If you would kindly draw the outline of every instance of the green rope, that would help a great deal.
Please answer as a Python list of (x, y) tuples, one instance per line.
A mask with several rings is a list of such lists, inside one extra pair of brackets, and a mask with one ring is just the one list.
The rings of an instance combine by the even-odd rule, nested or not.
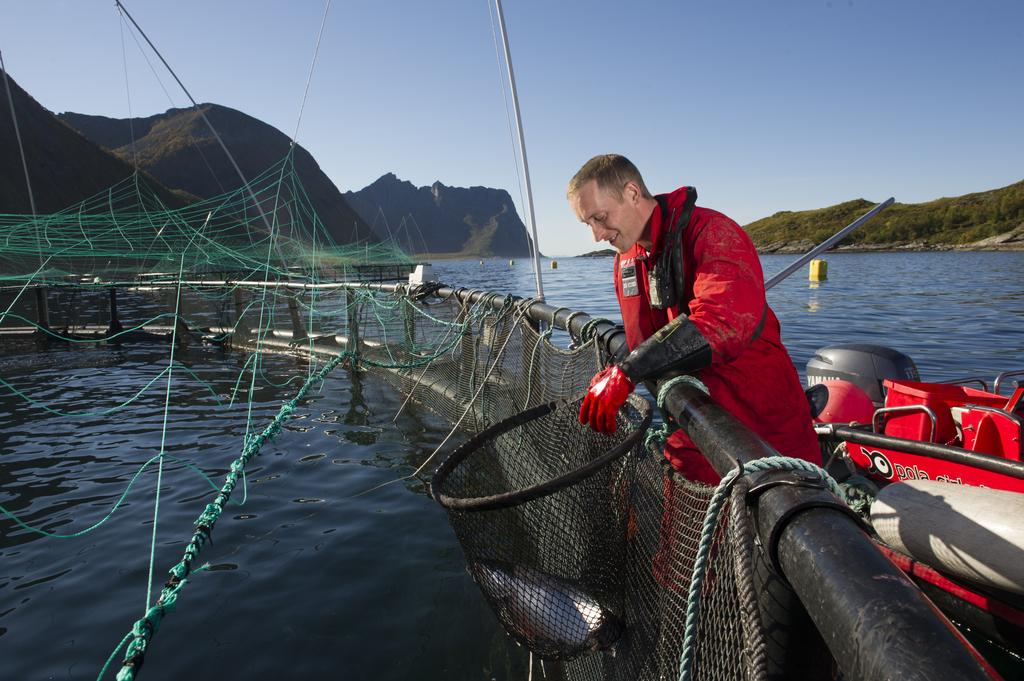
[(249, 353), (242, 367), (237, 376), (233, 387), (230, 394), (231, 396), (228, 405), (230, 407), (234, 406), (235, 401), (239, 391), (241, 382), (244, 377), (250, 363), (256, 362), (257, 353)]
[(596, 332), (596, 326), (601, 323), (606, 323), (610, 324), (614, 323), (607, 319), (598, 317), (593, 317), (586, 322), (585, 322), (580, 331), (579, 338), (580, 343), (584, 344), (591, 341)]
[[(148, 609), (145, 617), (135, 623), (132, 631), (125, 636), (108, 657), (97, 677), (97, 681), (102, 679), (119, 651), (134, 637), (142, 635), (148, 630), (151, 638), (166, 615), (175, 607), (178, 594), (188, 581), (187, 578), (180, 581), (174, 588), (170, 590), (166, 598), (162, 602)], [(192, 571), (193, 575), (210, 568), (211, 564), (207, 563)], [(121, 679), (120, 672), (116, 678)]]
[(689, 375), (682, 375), (666, 380), (659, 388), (657, 399), (657, 405), (664, 411), (665, 408), (664, 403), (667, 398), (668, 393), (676, 386), (682, 384), (689, 385), (701, 391), (707, 395), (710, 395), (709, 390), (705, 384), (696, 377)]
[(154, 323), (158, 320), (168, 317), (174, 317), (175, 313), (163, 313), (155, 316), (134, 326), (110, 335), (106, 335), (95, 338), (78, 338), (70, 336), (65, 336), (39, 324), (29, 318), (13, 313), (7, 313), (6, 317), (19, 320), (35, 328), (36, 331), (47, 335), (63, 342), (86, 344), (108, 343), (128, 334), (141, 330), (146, 326)]
[[(246, 463), (278, 432), (310, 390), (322, 389), (326, 373), (343, 361), (389, 369), (420, 368), (441, 357), (457, 353), (465, 332), (505, 315), (513, 304), (512, 296), (482, 295), (458, 321), (445, 321), (400, 297), (398, 301), (361, 288), (353, 299), (379, 327), (383, 350), (371, 358), (346, 351), (325, 364), (314, 358), (297, 377), (279, 382), (270, 379), (260, 351), (279, 312), (275, 305), (291, 294), (275, 293), (274, 280), (310, 283), (347, 274), (359, 262), (410, 263), (410, 258), (389, 244), (336, 244), (326, 232), (296, 174), (291, 154), (237, 190), (170, 210), (138, 174), (54, 215), (38, 216), (0, 214), (0, 285), (18, 291), (9, 305), (0, 309), (0, 323), (31, 326), (41, 334), (71, 343), (111, 343), (173, 314), (163, 314), (103, 338), (76, 338), (68, 330), (71, 320), (94, 318), (84, 307), (94, 292), (112, 287), (144, 289), (176, 282), (179, 299), (187, 291), (204, 305), (219, 305), (225, 333), (209, 340), (224, 340), (244, 325), (251, 327), (257, 351), (245, 359), (230, 395), (223, 398), (194, 372), (171, 356), (155, 377), (142, 375), (136, 379), (142, 389), (114, 407), (102, 408), (123, 396), (91, 406), (91, 411), (66, 411), (59, 400), (45, 405), (20, 378), (0, 378), (0, 391), (57, 416), (104, 416), (129, 407), (160, 380), (168, 380), (161, 445), (163, 451), (167, 429), (172, 374), (176, 391), (181, 391), (186, 373), (207, 389), (219, 403), (232, 409), (238, 401), (249, 402), (242, 451), (220, 486), (192, 464), (184, 464), (204, 477), (217, 494), (200, 514), (182, 560), (170, 570), (170, 579), (152, 606), (149, 593), (145, 616), (133, 626), (108, 663), (125, 647), (125, 661), (118, 679), (132, 678), (159, 623), (174, 604), (226, 503), (237, 504), (236, 484), (246, 493)], [(393, 318), (402, 312), (453, 332), (452, 341), (418, 347), (411, 338), (412, 357), (399, 351)], [(163, 452), (143, 463), (102, 520), (79, 532), (61, 534), (34, 527), (0, 506), (0, 512), (28, 531), (54, 538), (76, 538), (106, 524), (123, 504), (130, 490), (154, 462), (181, 461)], [(252, 408), (257, 385), (278, 389), (304, 379), (297, 393), (263, 429)], [(29, 287), (35, 287), (65, 317), (50, 328), (13, 312), (17, 303), (21, 312), (32, 304), (21, 299)], [(310, 348), (315, 321), (325, 328), (345, 311), (320, 310), (333, 294), (315, 290), (310, 305), (297, 301), (309, 318)], [(245, 294), (253, 299), (235, 308), (232, 322), (227, 320), (229, 301), (237, 290), (251, 291), (254, 283), (262, 283), (261, 295)], [(263, 225), (253, 218), (253, 204), (272, 206), (273, 225)], [(154, 504), (154, 520), (149, 563), (152, 570), (160, 497)], [(216, 291), (191, 282), (224, 282)], [(51, 527), (65, 521), (51, 519), (40, 524)]]
[(296, 406), (305, 396), (313, 385), (323, 381), (327, 374), (353, 353), (343, 351), (307, 380), (292, 399), (282, 405), (278, 413), (259, 434), (248, 436), (241, 454), (231, 465), (222, 487), (213, 502), (209, 503), (195, 521), (196, 530), (186, 547), (182, 560), (168, 571), (171, 576), (154, 605), (149, 609), (144, 617), (136, 621), (132, 629), (132, 638), (125, 650), (125, 659), (116, 677), (117, 681), (132, 681), (135, 677), (135, 672), (141, 665), (148, 645), (164, 617), (174, 606), (181, 588), (193, 572), (191, 566), (212, 535), (212, 531), (248, 462), (258, 454), (263, 445), (274, 438), (294, 412)]
[(713, 493), (702, 525), (700, 539), (687, 598), (683, 648), (681, 652), (679, 681), (689, 681), (692, 677), (692, 666), (696, 644), (697, 627), (700, 610), (700, 597), (719, 515), (733, 482), (742, 475), (774, 469), (783, 470), (798, 470), (816, 473), (836, 496), (843, 500), (843, 492), (833, 478), (822, 468), (806, 461), (789, 457), (775, 456), (755, 460), (743, 465), (742, 470), (734, 469), (724, 476)]
[(570, 313), (567, 317), (565, 321), (564, 326), (566, 331), (570, 336), (570, 340), (572, 340), (571, 323), (576, 316), (587, 314), (578, 310)]
[(536, 357), (537, 351), (541, 345), (545, 340), (549, 340), (552, 334), (552, 330), (550, 327), (540, 334), (539, 334), (532, 350), (526, 372), (527, 380), (527, 394), (521, 409), (525, 410), (529, 407), (532, 394), (533, 381), (532, 379), (534, 364)]
[(705, 384), (694, 376), (683, 375), (669, 379), (663, 383), (659, 389), (657, 397), (657, 405), (662, 413), (662, 425), (656, 428), (652, 426), (645, 435), (644, 446), (648, 448), (655, 446), (659, 449), (663, 448), (669, 438), (678, 428), (674, 423), (670, 422), (664, 404), (668, 394), (676, 385), (687, 384), (707, 394), (710, 392)]
[(177, 347), (177, 338), (179, 317), (181, 301), (181, 281), (183, 272), (185, 253), (183, 252), (178, 273), (178, 284), (176, 292), (174, 315), (175, 321), (173, 326), (169, 359), (168, 363), (166, 387), (162, 418), (161, 435), (158, 457), (157, 477), (155, 490), (150, 553), (148, 569), (146, 598), (144, 604), (148, 607), (151, 595), (152, 581), (155, 559), (155, 551), (157, 536), (163, 469), (163, 457), (166, 447), (166, 439), (170, 410), (170, 405), (175, 351)]
[(849, 507), (860, 516), (866, 519), (870, 518), (870, 508), (879, 491), (878, 486), (868, 478), (858, 475), (852, 475), (839, 484), (843, 492), (842, 497)]

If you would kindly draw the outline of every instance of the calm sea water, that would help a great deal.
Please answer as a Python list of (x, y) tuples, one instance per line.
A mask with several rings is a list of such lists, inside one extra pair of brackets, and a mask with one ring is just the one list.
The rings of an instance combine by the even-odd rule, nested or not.
[[(300, 678), (377, 679), (526, 679), (526, 653), (502, 634), (468, 575), (444, 514), (414, 478), (356, 497), (362, 491), (412, 472), (447, 435), (449, 425), (413, 405), (399, 411), (404, 399), (385, 384), (338, 369), (298, 407), (295, 418), (249, 467), (244, 504), (230, 504), (201, 558), (214, 566), (193, 578), (159, 631), (146, 658), (141, 679)], [(1024, 368), (1024, 253), (833, 254), (829, 281), (812, 288), (802, 270), (769, 293), (796, 366), (801, 370), (818, 346), (855, 341), (886, 344), (913, 356), (926, 379), (943, 380)], [(144, 610), (157, 474), (153, 469), (141, 475), (117, 513), (99, 529), (74, 539), (42, 538), (0, 518), (0, 679), (94, 679), (107, 656)], [(163, 429), (164, 388), (147, 392), (127, 409), (108, 415), (55, 416), (0, 389), (0, 504), (52, 532), (75, 533), (105, 517), (142, 463), (159, 451)], [(167, 365), (167, 347), (128, 346), (15, 353), (0, 357), (0, 377), (54, 409), (97, 412), (122, 402)], [(219, 486), (227, 466), (238, 453), (247, 418), (264, 425), (298, 386), (272, 388), (305, 369), (296, 359), (267, 356), (251, 415), (244, 406), (220, 404), (203, 386), (182, 376), (173, 382), (165, 451), (208, 472)], [(163, 466), (153, 589), (158, 589), (192, 531), (191, 524), (212, 495), (210, 484), (181, 462)], [(547, 302), (616, 319), (609, 259), (573, 258), (543, 270)], [(438, 278), (454, 285), (531, 295), (534, 273), (526, 260), (436, 262)], [(244, 361), (237, 353), (194, 347), (178, 357), (224, 395), (229, 393)], [(792, 258), (767, 255), (762, 262), (769, 277)]]

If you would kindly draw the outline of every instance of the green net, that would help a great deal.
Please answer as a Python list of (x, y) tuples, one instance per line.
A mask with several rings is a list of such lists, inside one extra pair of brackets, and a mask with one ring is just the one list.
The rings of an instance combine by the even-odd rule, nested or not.
[(196, 201), (169, 208), (142, 174), (137, 173), (105, 191), (57, 213), (38, 216), (0, 214), (0, 281), (10, 284), (21, 282), (58, 285), (95, 284), (142, 278), (176, 280), (180, 272), (188, 277), (277, 278), (294, 278), (312, 282), (346, 275), (349, 269), (364, 264), (410, 264), (409, 256), (393, 245), (377, 243), (336, 244), (313, 209), (296, 172), (291, 154), (240, 188), (214, 198)]

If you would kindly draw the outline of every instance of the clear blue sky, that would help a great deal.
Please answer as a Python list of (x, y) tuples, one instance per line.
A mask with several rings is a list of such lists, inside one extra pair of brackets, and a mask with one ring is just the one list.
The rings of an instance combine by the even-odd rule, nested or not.
[[(781, 210), (810, 209), (858, 197), (916, 202), (999, 187), (1024, 179), (1024, 3), (1019, 0), (880, 0), (646, 2), (504, 0), (535, 195), (541, 250), (555, 256), (592, 250), (589, 231), (575, 220), (564, 199), (565, 182), (593, 154), (616, 151), (632, 158), (656, 193), (690, 183), (698, 188), (702, 202), (746, 223)], [(509, 189), (523, 215), (516, 166), (487, 0), (333, 0), (298, 139), (342, 191), (362, 188), (387, 171), (420, 185), (491, 186)], [(320, 0), (125, 0), (125, 4), (196, 97), (242, 110), (292, 134), (324, 6)], [(10, 74), (50, 110), (128, 117), (142, 116), (188, 102), (150, 53), (149, 58), (171, 97), (167, 96), (126, 28), (127, 88), (119, 17), (112, 0), (7, 0), (0, 15), (0, 48)]]

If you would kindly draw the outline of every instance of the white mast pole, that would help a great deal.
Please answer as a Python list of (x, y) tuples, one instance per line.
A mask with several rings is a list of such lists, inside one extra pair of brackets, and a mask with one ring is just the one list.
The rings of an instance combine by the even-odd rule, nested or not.
[(544, 297), (539, 258), (539, 248), (532, 190), (526, 152), (524, 135), (517, 91), (501, 0), (495, 0), (499, 23), (503, 44), (513, 102), (519, 142), (519, 149), (525, 177), (529, 217), (532, 233), (532, 248), (536, 283), (537, 297), (540, 301), (544, 301)]

